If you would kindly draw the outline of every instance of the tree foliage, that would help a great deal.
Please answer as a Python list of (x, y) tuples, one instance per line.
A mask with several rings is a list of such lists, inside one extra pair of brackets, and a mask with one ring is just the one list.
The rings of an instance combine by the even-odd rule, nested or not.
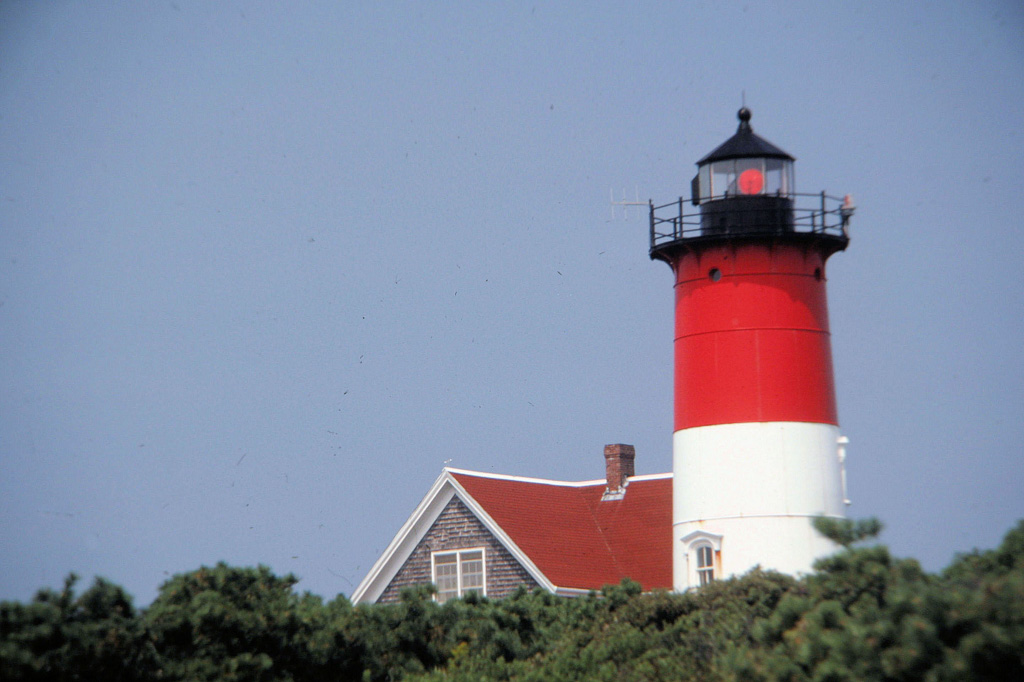
[(813, 524), (817, 531), (834, 542), (846, 548), (856, 543), (877, 537), (880, 533), (883, 527), (880, 521), (874, 518), (856, 520), (821, 516), (814, 519)]
[(961, 555), (939, 575), (928, 574), (913, 560), (893, 558), (884, 546), (856, 546), (876, 536), (880, 523), (822, 520), (816, 525), (844, 549), (818, 562), (813, 573), (800, 579), (760, 570), (685, 593), (642, 593), (638, 584), (628, 581), (573, 600), (524, 589), (497, 601), (473, 595), (438, 605), (430, 585), (406, 590), (397, 604), (353, 606), (343, 595), (331, 601), (295, 591), (296, 577), (274, 575), (267, 567), (239, 568), (221, 564), (174, 576), (163, 585), (155, 602), (139, 611), (121, 588), (101, 578), (78, 596), (72, 574), (60, 590), (43, 589), (28, 603), (0, 602), (0, 680), (239, 680), (250, 681), (407, 680), (438, 681), (501, 680), (769, 680), (837, 682), (847, 680), (1024, 680), (1024, 521), (1010, 531), (998, 549)]
[(61, 590), (41, 589), (28, 604), (0, 602), (0, 680), (60, 681), (67, 680), (150, 680), (155, 670), (156, 652), (132, 604), (131, 597), (121, 588), (99, 577), (92, 586), (76, 598), (74, 591), (78, 576), (70, 574)]

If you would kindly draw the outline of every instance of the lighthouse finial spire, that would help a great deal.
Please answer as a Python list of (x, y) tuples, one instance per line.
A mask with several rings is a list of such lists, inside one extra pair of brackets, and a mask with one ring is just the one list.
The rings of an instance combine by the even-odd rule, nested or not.
[(737, 116), (740, 121), (739, 130), (750, 130), (752, 129), (749, 123), (752, 116), (752, 112), (745, 105), (737, 112)]

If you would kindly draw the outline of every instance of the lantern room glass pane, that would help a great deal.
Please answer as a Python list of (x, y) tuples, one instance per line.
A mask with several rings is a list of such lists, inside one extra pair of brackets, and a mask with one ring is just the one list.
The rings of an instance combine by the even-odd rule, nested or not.
[(730, 160), (718, 161), (711, 164), (712, 186), (712, 198), (721, 198), (727, 195), (735, 193), (736, 171), (736, 165), (735, 160), (731, 159)]
[(729, 194), (754, 195), (763, 194), (765, 190), (764, 173), (764, 159), (758, 158), (751, 159), (736, 159), (736, 186), (730, 187)]
[(793, 193), (792, 174), (793, 164), (787, 160), (770, 158), (765, 160), (765, 194), (781, 196), (788, 196)]
[(769, 158), (741, 158), (713, 162), (699, 167), (700, 202), (742, 195), (792, 196), (795, 191), (793, 180), (793, 163), (787, 159)]
[(699, 167), (699, 180), (698, 178), (700, 198), (701, 202), (709, 200), (712, 196), (711, 176), (710, 171), (710, 165), (705, 164), (705, 165)]

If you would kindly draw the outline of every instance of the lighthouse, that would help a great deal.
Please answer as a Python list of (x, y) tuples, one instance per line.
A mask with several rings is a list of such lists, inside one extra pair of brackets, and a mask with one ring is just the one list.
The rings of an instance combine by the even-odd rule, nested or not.
[(826, 260), (848, 246), (848, 224), (854, 208), (850, 199), (795, 192), (794, 157), (752, 132), (750, 109), (740, 108), (738, 132), (697, 162), (689, 199), (650, 208), (650, 256), (671, 266), (675, 282), (673, 485), (673, 583), (680, 591), (759, 566), (795, 575), (810, 571), (814, 560), (836, 549), (811, 526), (815, 516), (843, 517), (846, 505), (843, 437), (839, 434), (826, 295)]

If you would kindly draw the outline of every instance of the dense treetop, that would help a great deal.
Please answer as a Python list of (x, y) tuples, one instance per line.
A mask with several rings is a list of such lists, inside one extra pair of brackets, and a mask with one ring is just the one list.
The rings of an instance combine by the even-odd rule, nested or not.
[(798, 580), (761, 569), (682, 594), (659, 592), (644, 594), (630, 581), (575, 600), (523, 589), (500, 601), (471, 596), (437, 605), (430, 585), (406, 591), (399, 604), (354, 606), (342, 595), (328, 602), (308, 593), (295, 593), (295, 576), (275, 576), (267, 567), (241, 568), (220, 564), (172, 577), (149, 607), (138, 610), (123, 589), (101, 578), (78, 595), (73, 574), (60, 590), (42, 589), (29, 603), (0, 603), (0, 680), (250, 680), (254, 681), (355, 680), (822, 680), (1024, 680), (1024, 520), (1011, 530), (997, 549), (959, 556), (941, 575), (926, 574), (914, 560), (893, 558), (883, 546), (854, 547), (878, 532), (878, 522), (819, 522), (819, 528), (846, 548), (818, 562), (814, 573)]

